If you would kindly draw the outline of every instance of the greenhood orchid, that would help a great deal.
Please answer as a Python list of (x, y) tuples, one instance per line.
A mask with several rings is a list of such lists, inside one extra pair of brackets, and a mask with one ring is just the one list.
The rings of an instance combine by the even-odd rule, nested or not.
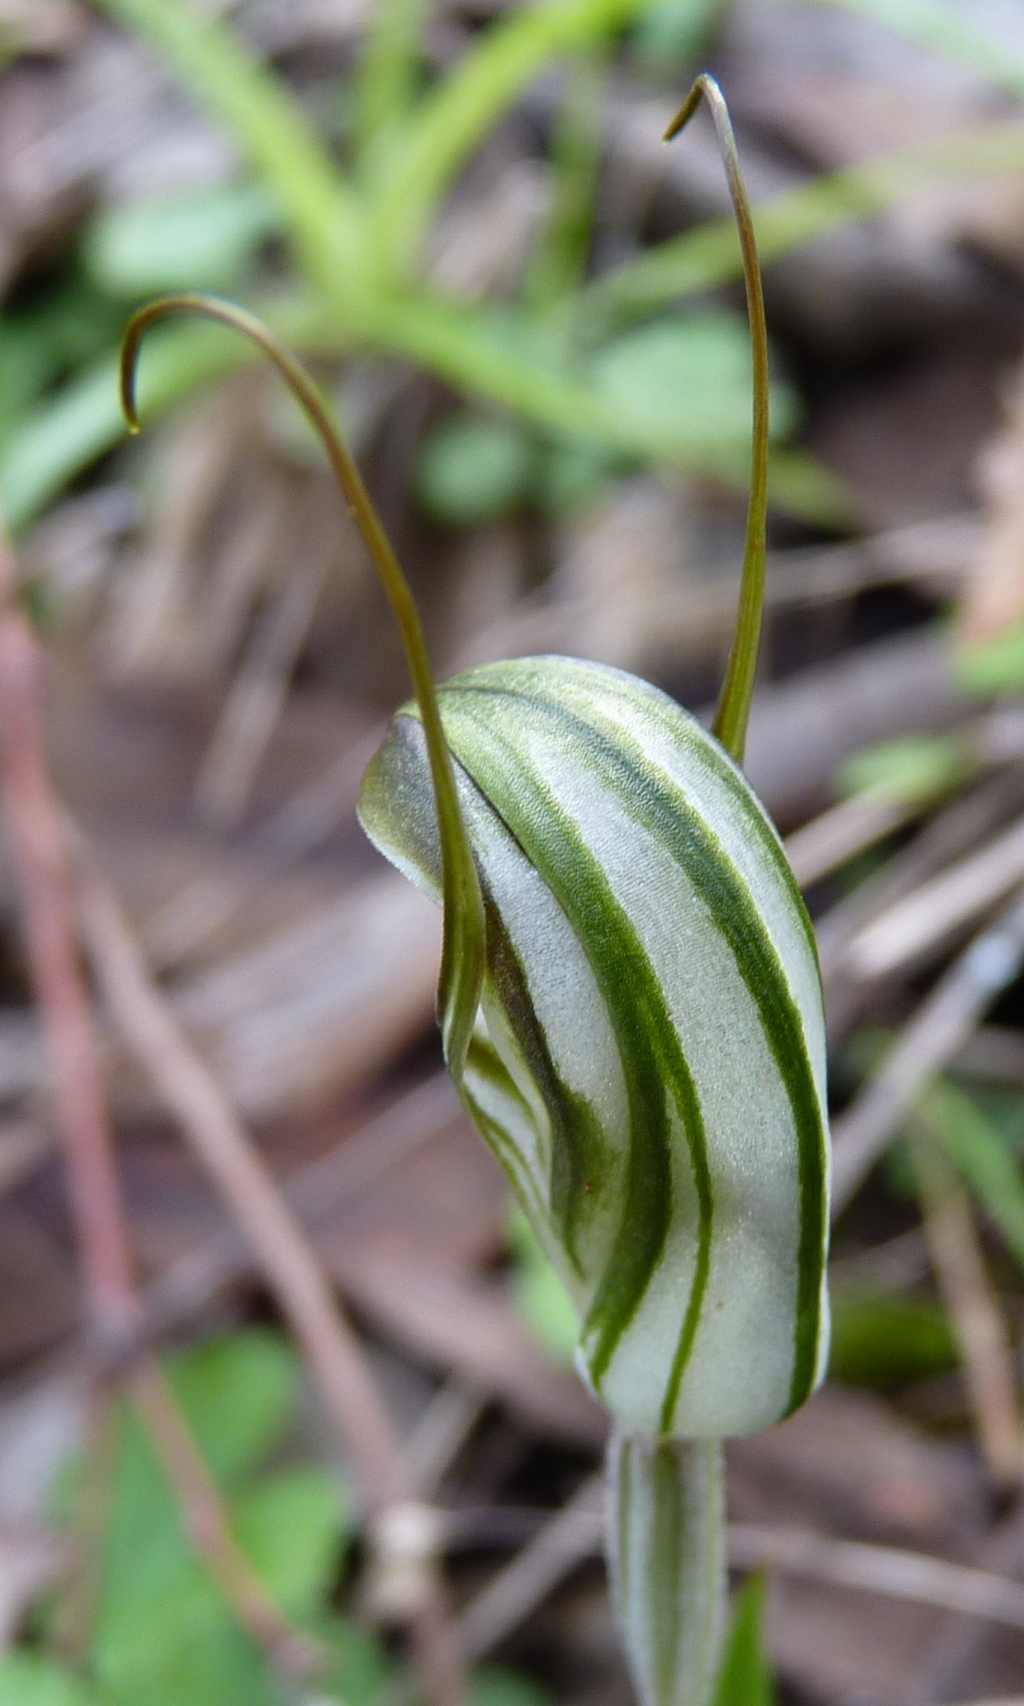
[(752, 483), (739, 614), (713, 733), (643, 680), (578, 659), (543, 656), (493, 664), (434, 687), (413, 600), (353, 463), (311, 378), (257, 321), (230, 305), (199, 296), (166, 298), (139, 312), (128, 329), (121, 363), (123, 404), (134, 425), (134, 362), (145, 329), (168, 312), (194, 310), (237, 328), (270, 356), (318, 431), (386, 589), (406, 648), (416, 698), (401, 710), (362, 784), (360, 820), (380, 851), (443, 907), (444, 937), (438, 1007), (447, 1062), (468, 1114), (496, 1156), (579, 1311), (579, 1372), (611, 1413), (609, 1559), (614, 1596), (643, 1706), (704, 1706), (714, 1683), (725, 1593), (720, 1439), (771, 1425), (805, 1400), (823, 1375), (827, 1346), (828, 1148), (821, 990), (812, 930), (775, 830), (740, 771), (758, 649), (764, 581), (768, 384), (764, 313), (752, 228), (725, 103), (711, 78), (699, 77), (669, 135), (706, 99), (718, 130), (743, 248), (754, 357)]

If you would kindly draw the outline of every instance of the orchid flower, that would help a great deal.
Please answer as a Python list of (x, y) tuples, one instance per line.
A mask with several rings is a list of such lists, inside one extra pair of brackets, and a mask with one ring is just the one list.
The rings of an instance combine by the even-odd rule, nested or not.
[(704, 1706), (715, 1683), (725, 1583), (721, 1439), (769, 1426), (803, 1402), (823, 1376), (827, 1346), (828, 1146), (821, 988), (813, 933), (777, 833), (740, 770), (759, 641), (764, 586), (768, 384), (764, 313), (753, 232), (727, 111), (716, 83), (699, 77), (668, 135), (681, 129), (703, 97), (715, 120), (741, 235), (754, 356), (752, 484), (739, 612), (713, 734), (658, 689), (626, 673), (569, 657), (538, 657), (492, 663), (435, 687), (412, 597), (356, 470), (310, 377), (258, 322), (228, 304), (196, 296), (166, 298), (139, 312), (128, 329), (122, 359), (123, 402), (135, 425), (134, 368), (144, 330), (168, 312), (191, 309), (232, 325), (266, 350), (317, 428), (391, 601), (406, 651), (416, 698), (400, 710), (362, 785), (359, 818), (378, 849), (443, 908), (444, 936), (438, 1003), (446, 1060), (468, 1115), (498, 1160), (579, 1313), (579, 1373), (612, 1415), (608, 1552), (613, 1592), (642, 1706)]

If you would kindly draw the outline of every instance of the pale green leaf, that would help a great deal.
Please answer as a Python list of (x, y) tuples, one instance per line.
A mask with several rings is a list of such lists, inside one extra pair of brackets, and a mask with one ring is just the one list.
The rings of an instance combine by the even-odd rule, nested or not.
[(1024, 682), (1024, 623), (1014, 623), (1008, 629), (983, 643), (957, 647), (953, 654), (953, 671), (956, 684), (963, 692), (983, 698), (1019, 692)]
[(224, 291), (238, 283), (260, 243), (275, 231), (280, 221), (267, 192), (259, 184), (202, 190), (183, 195), (164, 196), (114, 205), (100, 214), (91, 227), (84, 246), (84, 261), (93, 280), (110, 295), (129, 300), (176, 289)]
[(0, 1658), (0, 1706), (98, 1706), (95, 1695), (72, 1673), (44, 1658), (27, 1654), (13, 1653)]
[[(96, 1673), (120, 1706), (133, 1706), (144, 1697), (148, 1706), (278, 1706), (277, 1694), (263, 1655), (239, 1626), (197, 1557), (183, 1529), (178, 1507), (141, 1425), (131, 1416), (122, 1427), (111, 1515), (104, 1547), (101, 1593), (92, 1649)], [(297, 1371), (295, 1355), (278, 1335), (253, 1329), (187, 1351), (173, 1360), (171, 1374), (176, 1393), (210, 1469), (223, 1481), (231, 1482), (255, 1466), (279, 1438), (295, 1403)]]
[(1005, 1138), (972, 1097), (948, 1081), (942, 1079), (930, 1086), (920, 1102), (920, 1114), (929, 1128), (941, 1139), (991, 1221), (999, 1230), (1018, 1263), (1024, 1268), (1024, 1173)]
[(534, 1680), (507, 1668), (487, 1666), (474, 1671), (470, 1679), (470, 1694), (471, 1706), (555, 1706), (554, 1697)]
[(715, 1690), (714, 1706), (774, 1706), (775, 1693), (771, 1669), (764, 1647), (763, 1632), (765, 1585), (763, 1577), (753, 1576), (747, 1581), (737, 1599)]
[(257, 60), (240, 38), (213, 13), (198, 13), (182, 0), (104, 0), (104, 11), (155, 49), (212, 117), (226, 128), (263, 180), (292, 239), (297, 259), (311, 282), (339, 307), (367, 288), (363, 210), (286, 85)]
[(340, 1568), (345, 1544), (354, 1531), (353, 1513), (335, 1477), (316, 1467), (296, 1467), (279, 1473), (239, 1496), (233, 1504), (233, 1525), (236, 1538), (280, 1608), (291, 1618), (308, 1618), (321, 1606)]
[(440, 520), (461, 525), (478, 523), (507, 513), (526, 497), (536, 461), (535, 451), (526, 434), (515, 425), (464, 415), (448, 419), (432, 431), (422, 446), (416, 473), (417, 489), (426, 509)]
[[(749, 444), (751, 429), (751, 364), (748, 327), (738, 316), (717, 312), (655, 322), (624, 335), (597, 353), (590, 366), (596, 394), (624, 429), (698, 452), (726, 451)], [(772, 397), (772, 431), (775, 436), (787, 436), (797, 424), (794, 394), (786, 387), (774, 386)]]
[(389, 160), (390, 170), (378, 188), (373, 211), (374, 233), (386, 274), (402, 278), (413, 261), (451, 183), (487, 133), (500, 121), (531, 82), (553, 61), (593, 44), (623, 27), (649, 4), (649, 0), (542, 0), (510, 12), (486, 28), (452, 71), (416, 110)]
[(927, 803), (959, 785), (969, 776), (975, 765), (964, 743), (954, 735), (910, 735), (861, 749), (842, 765), (837, 776), (838, 790), (843, 796), (869, 794), (873, 797), (899, 803)]
[(256, 1465), (275, 1445), (293, 1412), (297, 1396), (299, 1364), (294, 1351), (278, 1333), (252, 1328), (203, 1343), (171, 1361), (171, 1380), (201, 1451), (215, 1477), (228, 1483)]
[[(822, 176), (759, 204), (752, 210), (761, 262), (767, 264), (836, 227), (871, 216), (905, 197), (944, 185), (980, 179), (1016, 176), (1024, 169), (1024, 127), (1018, 124), (983, 129), (893, 152), (864, 164)], [(668, 240), (598, 278), (580, 294), (576, 307), (578, 325), (592, 338), (604, 335), (608, 321), (658, 311), (688, 296), (731, 282), (741, 275), (740, 247), (733, 219), (726, 217), (702, 224), (678, 238)]]
[[(22, 531), (61, 490), (64, 485), (125, 438), (126, 428), (119, 401), (117, 356), (114, 352), (87, 368), (24, 419), (0, 450), (0, 505), (13, 532)], [(147, 341), (140, 365), (139, 400), (143, 420), (189, 396), (199, 385), (231, 373), (255, 358), (245, 343), (220, 326), (194, 322), (157, 329)], [(324, 338), (323, 312), (303, 297), (279, 298), (262, 306), (263, 317), (285, 340), (316, 345)]]

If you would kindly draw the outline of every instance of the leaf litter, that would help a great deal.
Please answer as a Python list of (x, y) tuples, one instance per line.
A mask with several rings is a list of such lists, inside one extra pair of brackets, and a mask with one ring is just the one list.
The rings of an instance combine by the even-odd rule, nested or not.
[[(47, 702), (56, 779), (147, 946), (173, 1010), (255, 1131), (358, 1323), (409, 1449), (431, 1431), (457, 1609), (479, 1630), (488, 1591), (502, 1672), (480, 1673), (475, 1695), (515, 1706), (550, 1695), (583, 1706), (626, 1699), (627, 1682), (610, 1640), (588, 1486), (601, 1444), (601, 1416), (521, 1314), (500, 1178), (456, 1113), (408, 1103), (437, 1071), (432, 1016), (437, 920), (373, 864), (351, 823), (360, 752), (406, 688), (356, 544), (268, 388), (246, 374), (189, 403), (146, 445), (117, 450), (25, 536), (21, 554), (48, 651)], [(1018, 176), (929, 193), (793, 249), (767, 270), (781, 428), (842, 476), (857, 514), (845, 537), (777, 511), (770, 630), (750, 749), (750, 775), (789, 835), (826, 823), (845, 762), (877, 743), (948, 732), (969, 743), (978, 715), (1012, 715), (1024, 674), (1013, 645), (1022, 617), (1017, 373), (1022, 337)], [(837, 1223), (836, 1380), (797, 1418), (731, 1450), (730, 1514), (738, 1535), (769, 1530), (766, 1636), (783, 1700), (976, 1701), (1017, 1693), (1024, 1637), (992, 1615), (897, 1596), (917, 1582), (912, 1555), (1019, 1582), (1024, 1560), (1008, 1446), (990, 1475), (983, 1448), (1018, 1389), (1024, 1297), (1012, 1196), (1023, 1160), (1019, 983), (990, 979), (892, 1124), (893, 1141)], [(326, 366), (416, 588), (441, 668), (514, 650), (573, 649), (652, 674), (691, 706), (706, 703), (718, 679), (743, 520), (722, 483), (593, 453), (397, 361)], [(0, 1700), (67, 1706), (94, 1698), (277, 1700), (278, 1683), (194, 1564), (138, 1443), (123, 1443), (89, 1684), (56, 1658), (53, 1589), (67, 1563), (51, 1485), (74, 1449), (85, 1346), (48, 1100), (5, 854), (0, 860), (0, 1373), (0, 1622), (12, 1651), (0, 1670)], [(284, 273), (274, 216), (225, 137), (128, 36), (74, 5), (12, 11), (0, 122), (0, 362), (6, 443), (115, 339), (127, 300), (182, 281), (234, 289)], [(240, 1540), (282, 1606), (336, 1640), (344, 1698), (378, 1700), (395, 1663), (387, 1639), (367, 1628), (346, 1475), (301, 1378), (268, 1290), (109, 1024), (103, 1045), (138, 1258), (178, 1369), (210, 1382), (209, 1466), (227, 1485)], [(1020, 743), (994, 737), (930, 794), (935, 747), (903, 750), (912, 813), (834, 837), (807, 893), (821, 933), (841, 1121), (857, 1119), (938, 990), (1021, 878), (944, 915), (941, 886), (960, 862), (995, 857), (1021, 812)], [(993, 8), (962, 6), (958, 39), (921, 29), (910, 47), (856, 10), (751, 0), (705, 17), (703, 42), (731, 97), (754, 193), (774, 196), (897, 147), (946, 143), (1016, 119), (1016, 100), (979, 71), (977, 36), (1003, 27)], [(621, 45), (609, 73), (588, 267), (602, 274), (725, 205), (709, 162), (658, 151), (653, 116), (686, 74), (685, 8), (678, 6), (679, 58)], [(435, 284), (501, 308), (551, 205), (546, 136), (561, 97), (552, 77), (537, 84), (451, 198)], [(736, 437), (745, 378), (734, 361), (735, 305), (726, 291), (677, 330), (670, 301), (605, 343), (591, 367), (618, 410), (669, 367), (684, 386), (696, 343), (719, 362), (715, 431)], [(362, 21), (359, 10), (261, 2), (236, 9), (252, 43), (275, 60), (337, 147), (346, 145), (345, 82)], [(834, 1549), (811, 1582), (793, 1564), (792, 1531), (888, 1550), (895, 1587), (843, 1586)], [(973, 1362), (965, 1247), (1008, 1347), (994, 1410)], [(465, 49), (489, 9), (446, 5), (430, 17), (418, 76), (436, 75)], [(907, 1143), (940, 1142), (958, 1203), (959, 1243), (936, 1230), (941, 1205), (909, 1165)], [(753, 1639), (736, 1633), (734, 1700), (768, 1699)], [(921, 903), (929, 955), (894, 954), (890, 910)], [(242, 1468), (215, 1454), (259, 1421), (277, 1379), (276, 1422)], [(959, 593), (961, 647), (988, 651), (988, 676), (952, 665), (943, 611)], [(582, 1515), (563, 1567), (552, 1566), (551, 1525), (576, 1496)], [(479, 492), (454, 434), (502, 449)], [(391, 1158), (345, 1186), (345, 1160), (381, 1147)], [(889, 960), (866, 973), (856, 954), (882, 930)], [(931, 1240), (902, 1265), (890, 1254), (924, 1222)], [(126, 1575), (117, 1562), (120, 1524), (140, 1525)]]

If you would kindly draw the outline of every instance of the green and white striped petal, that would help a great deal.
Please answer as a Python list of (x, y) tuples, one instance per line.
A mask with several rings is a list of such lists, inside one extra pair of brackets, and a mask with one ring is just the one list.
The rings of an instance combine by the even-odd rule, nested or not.
[[(458, 791), (483, 889), (487, 928), (487, 968), (474, 1036), (460, 1084), (465, 1103), (504, 1167), (580, 1310), (579, 1368), (626, 1429), (648, 1434), (711, 1438), (761, 1429), (803, 1402), (823, 1372), (828, 1331), (824, 1283), (828, 1186), (821, 995), (813, 935), (775, 831), (736, 766), (700, 725), (657, 689), (620, 672), (563, 657), (504, 662), (464, 674), (440, 688), (442, 721), (455, 761)], [(421, 727), (413, 707), (404, 709), (366, 775), (359, 812), (371, 840), (418, 884), (439, 899), (439, 857), (433, 794)]]

